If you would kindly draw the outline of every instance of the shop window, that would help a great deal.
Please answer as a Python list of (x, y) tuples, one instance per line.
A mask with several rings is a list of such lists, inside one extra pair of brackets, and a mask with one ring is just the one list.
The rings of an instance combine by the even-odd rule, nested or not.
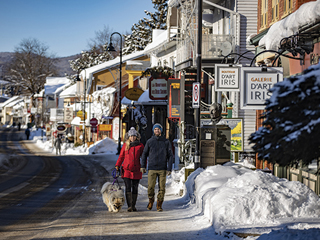
[(260, 28), (262, 29), (267, 27), (267, 14), (268, 4), (268, 0), (261, 0), (261, 6), (260, 21)]
[(292, 4), (293, 6), (292, 1), (293, 0), (284, 0), (284, 15), (286, 15), (290, 14), (292, 10)]
[(279, 20), (279, 0), (272, 0), (272, 22), (275, 22)]
[(102, 89), (106, 87), (106, 85), (96, 85), (96, 91), (102, 90)]

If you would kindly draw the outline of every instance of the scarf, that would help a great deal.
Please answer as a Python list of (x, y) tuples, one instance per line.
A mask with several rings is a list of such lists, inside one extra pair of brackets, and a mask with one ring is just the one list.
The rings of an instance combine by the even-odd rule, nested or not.
[(140, 141), (136, 140), (134, 142), (130, 142), (130, 147), (137, 146), (140, 144)]

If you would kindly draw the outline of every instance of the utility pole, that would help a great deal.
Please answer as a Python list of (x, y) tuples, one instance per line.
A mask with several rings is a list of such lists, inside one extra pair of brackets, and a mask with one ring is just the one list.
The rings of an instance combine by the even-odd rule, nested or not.
[(200, 85), (199, 94), (200, 101), (199, 108), (196, 109), (196, 145), (194, 163), (194, 167), (195, 169), (199, 168), (201, 164), (200, 163), (200, 120), (201, 94), (201, 77), (202, 73), (201, 70), (202, 66), (201, 65), (202, 59), (201, 55), (202, 51), (202, 6), (202, 0), (198, 0), (198, 23), (197, 44), (197, 60), (196, 58), (197, 66), (197, 81)]

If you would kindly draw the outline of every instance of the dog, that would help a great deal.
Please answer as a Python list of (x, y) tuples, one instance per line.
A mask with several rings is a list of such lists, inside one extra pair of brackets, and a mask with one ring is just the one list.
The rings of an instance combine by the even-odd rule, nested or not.
[(103, 200), (103, 201), (106, 205), (108, 208), (109, 212), (119, 212), (124, 204), (125, 202), (124, 190), (122, 189), (121, 188), (119, 185), (110, 183), (111, 182), (106, 182), (102, 187), (101, 192)]

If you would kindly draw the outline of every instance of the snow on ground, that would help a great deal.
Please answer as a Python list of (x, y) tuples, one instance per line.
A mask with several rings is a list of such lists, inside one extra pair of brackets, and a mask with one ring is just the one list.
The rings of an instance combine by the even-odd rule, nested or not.
[[(247, 240), (275, 240), (298, 239), (303, 240), (320, 239), (320, 201), (318, 196), (302, 183), (278, 178), (262, 171), (253, 171), (244, 164), (235, 164), (231, 162), (223, 165), (210, 166), (205, 169), (199, 168), (193, 171), (185, 183), (185, 168), (173, 172), (167, 179), (166, 195), (171, 197), (176, 195), (175, 200), (181, 206), (189, 206), (182, 211), (190, 211), (191, 217), (195, 211), (199, 213), (194, 221), (198, 226), (211, 224), (215, 232), (222, 235), (216, 238), (208, 237), (208, 239), (220, 239), (224, 236), (229, 239), (242, 239), (229, 232), (243, 232), (261, 234), (261, 236), (248, 236)], [(117, 160), (116, 150), (118, 145), (112, 140), (107, 138), (98, 142), (89, 148), (83, 146), (76, 148), (64, 143), (62, 154), (107, 154)], [(41, 138), (41, 131), (33, 129), (31, 136), (38, 146), (50, 152), (55, 152), (51, 142)], [(140, 185), (139, 194), (147, 195), (147, 189)], [(193, 168), (192, 165), (186, 168)]]

